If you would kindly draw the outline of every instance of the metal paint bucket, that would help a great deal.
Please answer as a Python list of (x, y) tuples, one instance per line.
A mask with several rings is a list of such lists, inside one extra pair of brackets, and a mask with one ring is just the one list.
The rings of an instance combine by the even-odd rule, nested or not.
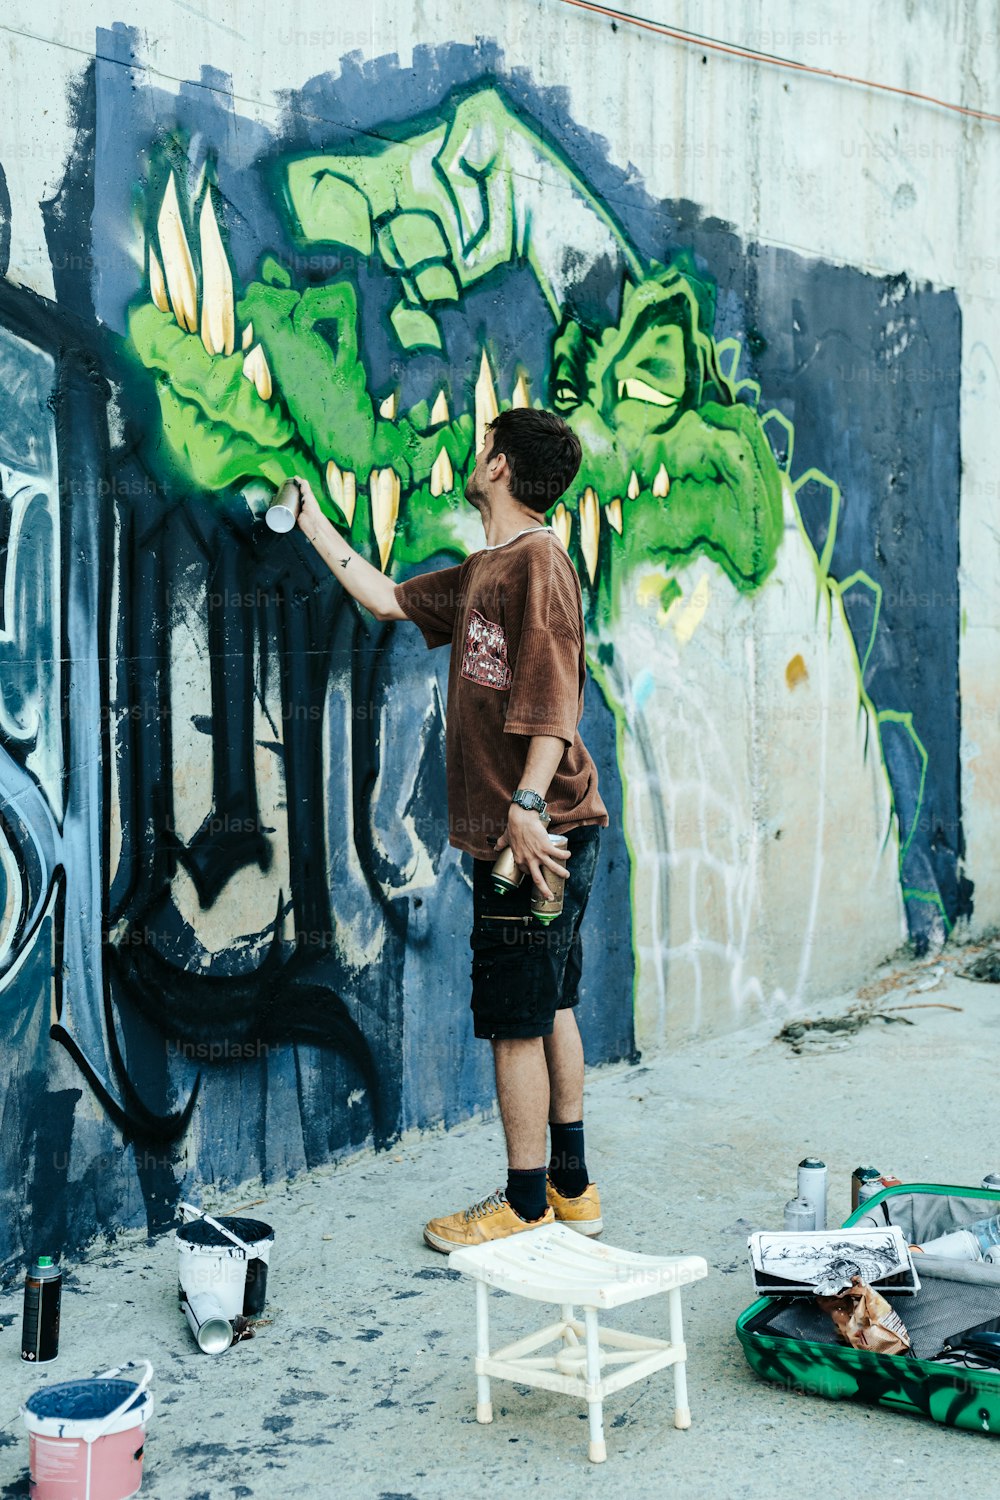
[(271, 1226), (259, 1220), (229, 1216), (216, 1219), (189, 1205), (182, 1204), (180, 1209), (196, 1217), (177, 1230), (179, 1291), (182, 1303), (191, 1298), (208, 1297), (217, 1305), (218, 1315), (231, 1321), (238, 1316), (257, 1317), (265, 1305), (269, 1254), (275, 1238)]
[[(146, 1360), (109, 1370), (98, 1376), (46, 1386), (30, 1396), (20, 1410), (29, 1434), (29, 1458), (32, 1500), (127, 1500), (141, 1488), (145, 1429), (153, 1410), (153, 1395), (147, 1388), (153, 1376), (153, 1366)], [(122, 1370), (141, 1366), (145, 1371), (138, 1384), (117, 1378)]]

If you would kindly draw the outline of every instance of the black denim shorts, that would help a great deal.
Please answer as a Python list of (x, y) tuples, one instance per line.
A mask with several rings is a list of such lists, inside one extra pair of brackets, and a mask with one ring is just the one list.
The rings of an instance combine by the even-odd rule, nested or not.
[(552, 1034), (556, 1010), (576, 1006), (582, 967), (580, 928), (592, 886), (600, 849), (600, 826), (585, 824), (566, 833), (570, 855), (562, 913), (546, 926), (529, 914), (533, 881), (527, 875), (517, 890), (495, 895), (490, 877), (494, 860), (473, 860), (472, 1002), (475, 1036), (485, 1039), (540, 1038)]

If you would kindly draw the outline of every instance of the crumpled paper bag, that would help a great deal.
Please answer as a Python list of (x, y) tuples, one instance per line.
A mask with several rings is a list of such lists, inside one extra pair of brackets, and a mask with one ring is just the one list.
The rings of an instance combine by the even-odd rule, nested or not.
[(902, 1320), (886, 1299), (858, 1276), (853, 1276), (849, 1289), (837, 1296), (821, 1296), (816, 1298), (817, 1305), (830, 1315), (842, 1341), (852, 1347), (889, 1355), (905, 1355), (910, 1353), (910, 1338)]

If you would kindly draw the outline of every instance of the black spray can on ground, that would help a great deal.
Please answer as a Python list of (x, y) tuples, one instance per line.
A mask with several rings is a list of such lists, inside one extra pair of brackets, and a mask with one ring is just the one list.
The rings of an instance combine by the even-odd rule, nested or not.
[(62, 1275), (49, 1256), (42, 1256), (26, 1275), (25, 1284), (21, 1355), (23, 1360), (35, 1363), (47, 1362), (56, 1359), (58, 1348)]

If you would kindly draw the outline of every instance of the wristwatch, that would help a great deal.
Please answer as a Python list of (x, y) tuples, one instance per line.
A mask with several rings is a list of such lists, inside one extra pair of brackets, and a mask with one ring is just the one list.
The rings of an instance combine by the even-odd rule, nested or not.
[(546, 801), (536, 792), (530, 789), (519, 788), (512, 796), (511, 801), (527, 811), (536, 811), (543, 816), (547, 807)]

